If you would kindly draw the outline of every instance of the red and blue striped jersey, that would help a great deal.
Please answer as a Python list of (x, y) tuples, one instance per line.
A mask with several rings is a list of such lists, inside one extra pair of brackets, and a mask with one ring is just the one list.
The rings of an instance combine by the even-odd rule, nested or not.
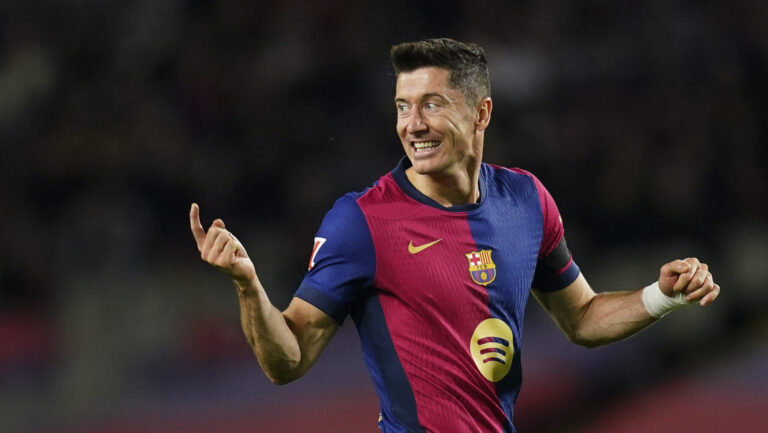
[(408, 180), (404, 171), (411, 163), (404, 157), (395, 169), (361, 193), (350, 193), (339, 199), (325, 217), (317, 233), (309, 270), (295, 294), (332, 316), (340, 325), (349, 314), (356, 323), (365, 359), (381, 402), (380, 428), (385, 432), (514, 432), (513, 407), (521, 386), (522, 373), (520, 360), (524, 313), (531, 287), (546, 292), (560, 290), (574, 281), (580, 273), (564, 243), (562, 222), (553, 199), (536, 177), (526, 171), (481, 164), (479, 203), (445, 208), (418, 191)]

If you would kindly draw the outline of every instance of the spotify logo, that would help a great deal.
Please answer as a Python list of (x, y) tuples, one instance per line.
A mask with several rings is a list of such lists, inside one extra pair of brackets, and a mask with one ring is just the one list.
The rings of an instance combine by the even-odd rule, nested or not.
[(497, 382), (504, 378), (510, 370), (514, 354), (513, 342), (514, 338), (511, 328), (502, 320), (494, 318), (490, 318), (481, 322), (476, 328), (472, 336), (470, 344), (470, 351), (477, 368), (486, 379), (493, 382)]

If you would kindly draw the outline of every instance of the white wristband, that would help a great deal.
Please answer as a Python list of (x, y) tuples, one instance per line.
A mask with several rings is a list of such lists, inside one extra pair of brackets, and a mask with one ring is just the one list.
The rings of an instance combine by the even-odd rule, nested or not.
[(678, 293), (672, 297), (666, 296), (660, 289), (657, 281), (643, 289), (642, 296), (642, 301), (646, 309), (652, 317), (659, 318), (672, 311), (684, 308), (696, 302), (690, 302), (686, 301), (684, 293)]

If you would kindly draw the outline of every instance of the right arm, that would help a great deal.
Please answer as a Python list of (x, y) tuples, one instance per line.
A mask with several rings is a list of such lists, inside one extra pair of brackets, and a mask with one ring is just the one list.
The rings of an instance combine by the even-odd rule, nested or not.
[(220, 270), (233, 279), (238, 292), (242, 326), (245, 336), (267, 377), (276, 384), (284, 384), (301, 377), (312, 365), (339, 327), (335, 320), (311, 304), (298, 298), (294, 298), (288, 308), (282, 313), (272, 305), (256, 274), (254, 266), (242, 245), (233, 234), (226, 230), (223, 221), (219, 219), (215, 220), (206, 233), (199, 219), (199, 207), (193, 203), (190, 210), (190, 226), (202, 259)]

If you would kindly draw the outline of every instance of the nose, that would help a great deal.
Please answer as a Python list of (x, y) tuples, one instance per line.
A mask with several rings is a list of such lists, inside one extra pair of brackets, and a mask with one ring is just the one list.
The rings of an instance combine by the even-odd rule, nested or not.
[(406, 127), (406, 132), (409, 134), (414, 134), (426, 131), (427, 127), (423, 120), (420, 110), (414, 110), (408, 120)]

